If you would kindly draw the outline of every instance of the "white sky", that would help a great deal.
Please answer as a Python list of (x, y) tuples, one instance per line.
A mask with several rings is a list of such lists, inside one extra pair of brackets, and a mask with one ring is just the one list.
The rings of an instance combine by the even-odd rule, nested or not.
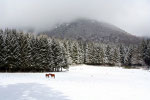
[(46, 29), (50, 28), (53, 26), (57, 23), (68, 22), (81, 17), (84, 18), (84, 17), (94, 19), (101, 21), (104, 21), (115, 25), (132, 34), (140, 36), (150, 36), (150, 0), (0, 0), (0, 27), (4, 28), (9, 27), (18, 28), (23, 27), (27, 28), (29, 27), (37, 29), (35, 30)]

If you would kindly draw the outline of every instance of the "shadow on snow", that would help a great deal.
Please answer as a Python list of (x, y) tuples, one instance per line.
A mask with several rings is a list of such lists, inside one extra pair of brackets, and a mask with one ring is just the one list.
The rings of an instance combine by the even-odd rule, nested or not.
[(0, 100), (70, 100), (66, 98), (68, 97), (66, 96), (65, 96), (60, 92), (55, 91), (50, 88), (45, 86), (45, 85), (33, 83), (26, 83), (28, 84), (22, 83), (18, 83), (20, 84), (16, 84), (5, 86), (0, 86)]

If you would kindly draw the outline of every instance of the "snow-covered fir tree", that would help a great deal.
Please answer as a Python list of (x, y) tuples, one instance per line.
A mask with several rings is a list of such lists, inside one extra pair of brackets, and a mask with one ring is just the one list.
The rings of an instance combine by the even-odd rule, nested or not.
[(6, 52), (5, 54), (6, 51), (5, 48), (4, 35), (3, 30), (0, 30), (0, 68), (2, 71), (6, 68), (4, 67), (5, 65), (5, 59), (6, 55), (5, 57)]
[(145, 63), (148, 67), (149, 69), (150, 67), (150, 39), (146, 39), (148, 40), (143, 40), (142, 45), (142, 57)]
[(7, 30), (0, 30), (0, 71), (39, 71), (37, 72), (46, 71), (61, 71), (63, 67), (64, 68), (68, 68), (68, 65), (79, 64), (105, 65), (118, 66), (141, 66), (145, 64), (150, 67), (150, 40), (145, 40), (140, 44), (142, 45), (127, 45), (119, 43), (104, 43), (76, 40), (50, 38), (45, 35), (36, 36), (36, 35), (21, 32), (17, 32), (16, 30), (5, 29)]

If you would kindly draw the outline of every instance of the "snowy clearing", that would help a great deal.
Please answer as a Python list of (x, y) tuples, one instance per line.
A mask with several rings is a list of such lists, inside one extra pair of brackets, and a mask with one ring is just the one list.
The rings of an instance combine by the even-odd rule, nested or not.
[(149, 100), (150, 86), (150, 72), (145, 70), (139, 69), (125, 69), (117, 67), (99, 67), (94, 66), (80, 65), (81, 66), (71, 67), (70, 68), (68, 72), (55, 72), (56, 77), (55, 79), (51, 78), (45, 78), (45, 73), (0, 73), (0, 100)]

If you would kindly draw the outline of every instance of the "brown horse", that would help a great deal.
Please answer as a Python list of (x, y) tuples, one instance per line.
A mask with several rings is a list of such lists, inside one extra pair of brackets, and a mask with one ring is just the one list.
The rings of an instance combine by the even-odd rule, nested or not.
[(52, 77), (55, 78), (55, 74), (48, 73), (50, 74), (45, 74), (45, 77), (48, 78), (49, 78), (50, 75)]
[(45, 77), (48, 78), (49, 78), (49, 74), (45, 74)]
[(52, 77), (55, 78), (55, 74), (48, 74)]

